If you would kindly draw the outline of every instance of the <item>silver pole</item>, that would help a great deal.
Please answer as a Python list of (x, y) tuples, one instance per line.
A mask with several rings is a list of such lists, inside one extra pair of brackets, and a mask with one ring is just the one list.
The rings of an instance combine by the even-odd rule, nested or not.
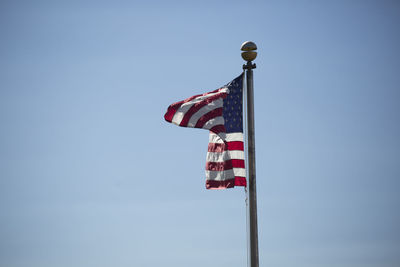
[(249, 209), (249, 225), (250, 231), (249, 231), (250, 261), (250, 267), (259, 267), (258, 238), (257, 211), (256, 184), (255, 143), (254, 110), (253, 69), (257, 66), (251, 62), (256, 58), (257, 54), (254, 50), (258, 49), (253, 42), (245, 42), (241, 47), (243, 59), (247, 61), (247, 64), (243, 65), (243, 69), (246, 71), (247, 93), (247, 133), (248, 163), (248, 187)]

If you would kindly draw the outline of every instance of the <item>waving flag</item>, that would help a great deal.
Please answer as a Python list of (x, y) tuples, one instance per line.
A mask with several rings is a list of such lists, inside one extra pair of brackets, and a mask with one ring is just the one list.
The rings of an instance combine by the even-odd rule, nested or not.
[(242, 74), (223, 87), (208, 93), (197, 95), (171, 105), (164, 116), (165, 120), (179, 126), (206, 129), (210, 131), (208, 149), (206, 163), (206, 189), (215, 189), (230, 188), (236, 186), (246, 186), (246, 175), (244, 159), (243, 124), (243, 89), (243, 74)]

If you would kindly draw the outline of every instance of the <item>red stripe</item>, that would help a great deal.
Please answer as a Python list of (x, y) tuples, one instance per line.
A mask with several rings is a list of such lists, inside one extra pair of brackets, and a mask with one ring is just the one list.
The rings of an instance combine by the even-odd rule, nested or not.
[(210, 180), (206, 180), (206, 188), (209, 189), (220, 189), (231, 188), (235, 186), (235, 179), (231, 179), (222, 181)]
[[(208, 146), (208, 152), (215, 152), (220, 153), (226, 151), (224, 150), (228, 150), (232, 151), (235, 150), (244, 151), (244, 146), (243, 142), (239, 141), (234, 141), (230, 142), (226, 142), (227, 144), (226, 146), (225, 143), (209, 143)], [(228, 147), (228, 149), (225, 148)]]
[(246, 179), (245, 177), (235, 176), (235, 186), (242, 186), (246, 187)]
[(216, 89), (216, 90), (206, 93), (200, 94), (193, 96), (181, 101), (180, 101), (172, 104), (169, 106), (177, 110), (181, 105), (188, 102), (193, 100), (194, 99), (198, 97), (205, 96), (209, 94), (215, 93), (219, 91), (221, 89)]
[(221, 108), (218, 108), (211, 111), (202, 116), (197, 122), (195, 126), (195, 128), (202, 128), (206, 122), (207, 122), (212, 119), (219, 116), (222, 116), (223, 110), (222, 106)]
[(237, 176), (233, 179), (225, 180), (221, 181), (213, 180), (206, 180), (206, 188), (209, 189), (221, 189), (232, 188), (236, 186), (245, 186), (246, 188), (246, 178), (244, 177)]
[(172, 122), (172, 119), (174, 115), (176, 112), (176, 110), (171, 106), (173, 105), (169, 106), (167, 111), (164, 116), (165, 120), (169, 122)]
[(164, 116), (165, 120), (169, 122), (172, 122), (172, 119), (176, 112), (181, 106), (183, 104), (193, 100), (194, 99), (201, 96), (206, 96), (206, 95), (218, 92), (221, 89), (219, 89), (214, 90), (214, 91), (202, 94), (200, 94), (193, 96), (181, 101), (174, 103), (169, 106), (167, 111), (165, 115)]
[(225, 144), (223, 143), (209, 143), (208, 146), (208, 152), (213, 152), (220, 153), (225, 151)]
[(207, 98), (197, 103), (193, 104), (185, 114), (180, 124), (180, 126), (186, 127), (191, 117), (198, 111), (203, 107), (209, 104), (215, 100), (219, 98), (225, 98), (227, 94), (225, 93), (221, 93), (214, 95)]
[(223, 125), (217, 125), (213, 127), (209, 130), (216, 134), (223, 132), (226, 132), (225, 126)]
[(213, 171), (220, 171), (229, 170), (233, 168), (233, 164), (231, 160), (226, 160), (228, 161), (220, 162), (206, 162), (206, 170)]
[(238, 159), (232, 159), (222, 162), (206, 162), (206, 170), (215, 171), (221, 171), (228, 170), (234, 168), (245, 168), (245, 164), (244, 160)]
[(230, 142), (226, 142), (228, 143), (228, 150), (239, 150), (244, 151), (244, 145), (242, 141), (234, 141)]
[(245, 168), (245, 164), (244, 160), (238, 159), (231, 159), (232, 163), (232, 166), (235, 168)]

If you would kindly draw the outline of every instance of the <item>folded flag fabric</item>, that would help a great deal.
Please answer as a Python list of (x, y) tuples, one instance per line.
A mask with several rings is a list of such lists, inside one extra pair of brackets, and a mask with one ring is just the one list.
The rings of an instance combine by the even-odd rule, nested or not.
[(206, 189), (216, 189), (231, 188), (235, 186), (246, 186), (246, 174), (244, 158), (243, 123), (243, 74), (242, 74), (224, 86), (211, 92), (193, 96), (184, 100), (170, 105), (164, 117), (167, 121), (182, 127), (200, 128), (209, 130), (209, 141), (206, 162)]

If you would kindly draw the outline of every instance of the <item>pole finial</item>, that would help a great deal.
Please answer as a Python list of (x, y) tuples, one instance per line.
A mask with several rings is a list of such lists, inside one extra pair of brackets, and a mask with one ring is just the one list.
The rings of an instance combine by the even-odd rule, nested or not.
[(257, 50), (257, 47), (255, 43), (250, 41), (245, 41), (241, 46), (241, 50), (245, 52), (243, 52), (241, 53), (242, 57), (245, 61), (253, 61), (257, 56), (257, 52), (254, 50)]

